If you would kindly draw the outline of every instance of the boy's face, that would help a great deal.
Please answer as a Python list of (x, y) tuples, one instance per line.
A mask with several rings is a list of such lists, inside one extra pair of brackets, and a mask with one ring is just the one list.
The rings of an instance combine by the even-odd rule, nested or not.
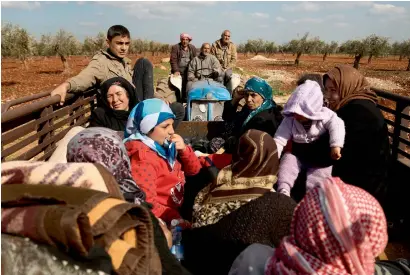
[(126, 36), (116, 36), (109, 40), (107, 38), (107, 43), (109, 48), (113, 54), (120, 58), (123, 58), (127, 56), (129, 50), (130, 44), (130, 38)]

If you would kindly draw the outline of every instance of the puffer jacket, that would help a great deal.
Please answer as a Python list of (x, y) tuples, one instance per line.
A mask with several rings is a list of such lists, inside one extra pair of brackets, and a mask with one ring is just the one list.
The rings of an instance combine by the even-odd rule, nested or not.
[(208, 76), (212, 74), (210, 73), (217, 72), (219, 76), (220, 75), (222, 71), (221, 66), (219, 62), (216, 58), (216, 57), (210, 54), (206, 56), (199, 55), (192, 60), (191, 61), (188, 68), (188, 81), (200, 80), (206, 76)]
[(154, 206), (152, 211), (155, 216), (162, 219), (169, 224), (172, 220), (181, 218), (179, 211), (183, 201), (184, 188), (185, 182), (185, 175), (190, 176), (198, 174), (201, 168), (201, 164), (193, 151), (191, 147), (187, 146), (183, 152), (178, 152), (178, 157), (171, 172), (167, 162), (154, 151), (139, 140), (134, 140), (124, 143), (131, 161), (131, 170), (133, 178), (146, 193), (146, 201)]

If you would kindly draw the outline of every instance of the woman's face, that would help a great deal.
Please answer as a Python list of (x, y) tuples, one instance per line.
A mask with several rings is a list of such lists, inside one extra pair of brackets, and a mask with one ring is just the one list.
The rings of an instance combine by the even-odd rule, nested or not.
[(261, 106), (264, 100), (262, 96), (259, 95), (259, 94), (252, 91), (245, 91), (245, 96), (247, 107), (252, 110), (253, 110)]
[(146, 135), (159, 144), (162, 145), (164, 144), (165, 140), (170, 140), (171, 135), (175, 133), (173, 128), (173, 124), (174, 120), (173, 119), (169, 119), (164, 121), (158, 125), (151, 131)]
[(111, 109), (115, 110), (119, 110), (128, 111), (129, 109), (129, 99), (126, 91), (123, 87), (115, 85), (112, 85), (109, 89), (107, 93), (107, 100)]
[(333, 110), (335, 110), (337, 106), (340, 101), (340, 97), (339, 90), (338, 92), (336, 86), (334, 83), (330, 78), (327, 78), (325, 81), (324, 86), (325, 84), (325, 94), (324, 92), (325, 101), (327, 101), (329, 105), (328, 107)]

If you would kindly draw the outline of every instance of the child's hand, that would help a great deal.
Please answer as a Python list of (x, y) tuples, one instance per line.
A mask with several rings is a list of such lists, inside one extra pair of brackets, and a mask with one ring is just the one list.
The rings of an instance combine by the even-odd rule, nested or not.
[(331, 150), (331, 158), (335, 160), (339, 160), (340, 159), (342, 155), (341, 154), (341, 148), (339, 147), (332, 147)]
[(183, 139), (180, 135), (176, 134), (173, 134), (171, 137), (171, 142), (174, 142), (176, 146), (176, 149), (179, 150), (184, 151), (186, 147), (186, 146)]

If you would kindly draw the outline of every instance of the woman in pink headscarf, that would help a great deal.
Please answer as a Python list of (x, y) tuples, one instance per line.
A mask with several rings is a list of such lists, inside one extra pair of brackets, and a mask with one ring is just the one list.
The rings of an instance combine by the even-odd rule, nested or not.
[(295, 210), (291, 224), (291, 234), (283, 239), (280, 245), (275, 249), (257, 244), (251, 245), (238, 256), (233, 265), (229, 274), (297, 275), (302, 274), (333, 275), (373, 275), (375, 271), (375, 258), (383, 252), (388, 240), (386, 220), (383, 210), (377, 200), (364, 190), (351, 185), (345, 184), (338, 178), (328, 178), (321, 184), (310, 191), (298, 205)]

